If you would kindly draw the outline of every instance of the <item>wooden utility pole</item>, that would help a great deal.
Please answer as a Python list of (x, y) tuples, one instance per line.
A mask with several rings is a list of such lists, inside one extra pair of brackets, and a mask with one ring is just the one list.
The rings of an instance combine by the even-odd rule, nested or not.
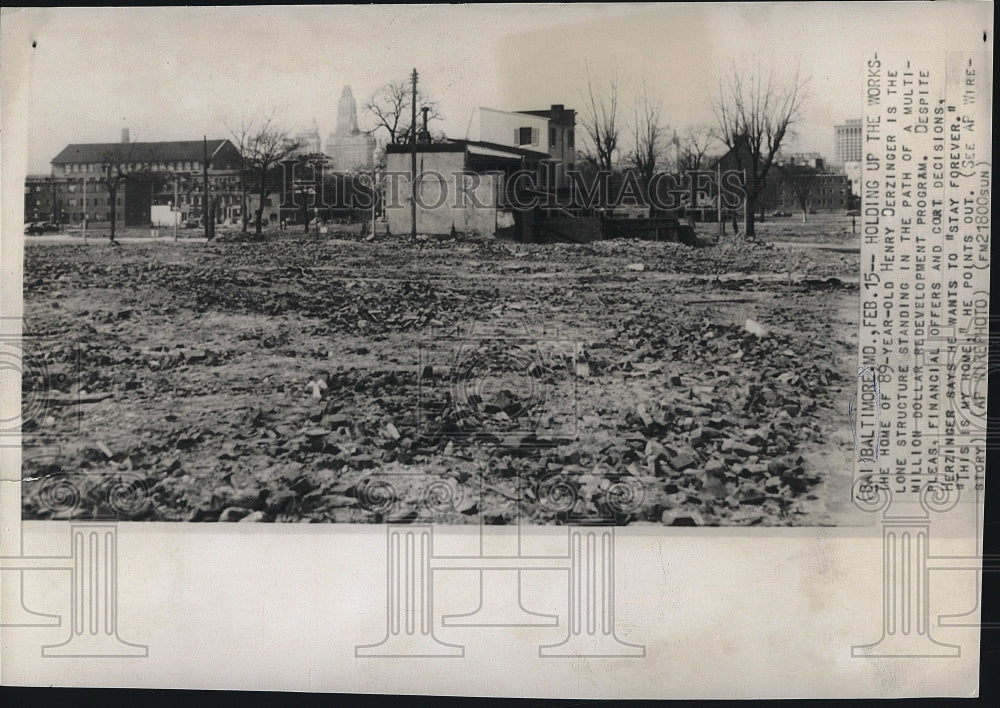
[(416, 223), (416, 192), (417, 188), (416, 181), (417, 166), (416, 147), (416, 113), (417, 91), (417, 84), (418, 74), (414, 67), (411, 78), (412, 82), (411, 99), (411, 128), (410, 132), (411, 152), (411, 238), (416, 239), (417, 230)]
[(178, 192), (178, 178), (176, 174), (174, 175), (173, 186), (174, 196), (172, 206), (173, 232), (173, 237), (175, 242), (178, 241), (178, 224), (180, 212)]
[[(88, 219), (87, 208), (87, 177), (85, 173), (83, 180), (83, 203), (84, 207), (83, 214), (83, 240), (86, 245), (87, 242), (87, 223)], [(89, 170), (89, 165), (87, 165), (87, 166)]]
[(211, 227), (209, 220), (209, 192), (208, 167), (207, 136), (203, 136), (203, 215), (205, 234), (206, 240), (211, 240), (212, 236)]
[(372, 198), (371, 221), (371, 238), (374, 239), (376, 234), (375, 231), (376, 209), (377, 189), (377, 173), (378, 167), (374, 164), (372, 175)]

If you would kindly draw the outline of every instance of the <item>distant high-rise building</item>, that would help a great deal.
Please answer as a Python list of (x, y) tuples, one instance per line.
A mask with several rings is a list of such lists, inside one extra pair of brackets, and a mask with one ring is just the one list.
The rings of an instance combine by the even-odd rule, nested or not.
[(330, 159), (332, 169), (336, 171), (352, 171), (369, 168), (372, 164), (376, 141), (371, 135), (361, 132), (358, 126), (356, 103), (348, 84), (343, 89), (338, 105), (336, 128), (327, 138), (325, 153)]
[(862, 132), (861, 119), (847, 119), (844, 124), (835, 126), (835, 159), (842, 164), (850, 162), (861, 162)]
[(340, 136), (344, 136), (353, 135), (359, 132), (356, 103), (349, 85), (343, 87), (342, 94), (338, 103), (338, 111), (335, 135)]
[(294, 136), (296, 141), (299, 143), (299, 147), (294, 154), (314, 154), (322, 152), (322, 142), (316, 121), (314, 118), (312, 128), (301, 131)]

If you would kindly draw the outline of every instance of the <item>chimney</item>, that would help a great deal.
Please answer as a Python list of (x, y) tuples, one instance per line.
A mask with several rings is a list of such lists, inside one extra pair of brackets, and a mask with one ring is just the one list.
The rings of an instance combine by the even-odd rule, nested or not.
[(551, 115), (551, 119), (557, 121), (561, 120), (564, 110), (564, 104), (552, 104), (550, 111)]
[(421, 109), (423, 118), (423, 126), (418, 136), (418, 142), (424, 144), (429, 144), (431, 141), (429, 132), (427, 128), (428, 115), (429, 107), (426, 106)]
[(126, 145), (130, 143), (129, 134), (129, 127), (125, 127), (121, 129), (121, 143)]

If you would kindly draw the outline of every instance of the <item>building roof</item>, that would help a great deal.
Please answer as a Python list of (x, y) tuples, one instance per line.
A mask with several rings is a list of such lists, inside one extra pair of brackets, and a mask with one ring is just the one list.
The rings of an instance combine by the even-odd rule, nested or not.
[(534, 160), (547, 160), (551, 158), (548, 152), (544, 151), (530, 149), (485, 141), (456, 141), (454, 142), (464, 143), (470, 150), (478, 148), (480, 149), (493, 150), (505, 153), (510, 156), (518, 158), (524, 157)]
[[(416, 153), (441, 152), (465, 152), (467, 146), (457, 141), (451, 141), (440, 143), (416, 143)], [(412, 147), (411, 143), (387, 144), (385, 148), (387, 154), (410, 153)]]
[(494, 157), (515, 160), (520, 160), (522, 156), (509, 150), (500, 150), (493, 148), (484, 147), (476, 145), (469, 145), (468, 149), (469, 155), (488, 157)]
[[(419, 153), (436, 152), (464, 152), (468, 151), (479, 155), (518, 160), (522, 158), (537, 160), (549, 159), (550, 155), (546, 152), (521, 148), (489, 142), (449, 139), (449, 142), (424, 144), (418, 143), (415, 151)], [(392, 144), (386, 146), (386, 153), (409, 153), (411, 149), (411, 144)], [(491, 155), (489, 151), (496, 153)]]
[[(130, 156), (133, 162), (165, 162), (188, 161), (201, 162), (204, 154), (204, 142), (199, 140), (173, 141), (149, 142), (72, 144), (68, 145), (50, 162), (55, 165), (74, 163), (90, 164), (106, 162), (108, 155)], [(207, 141), (208, 154), (211, 158), (230, 141), (226, 139), (214, 139)]]
[(556, 104), (547, 110), (538, 110), (518, 111), (517, 113), (547, 118), (551, 121), (566, 126), (575, 126), (576, 111), (573, 109), (566, 109), (564, 106)]

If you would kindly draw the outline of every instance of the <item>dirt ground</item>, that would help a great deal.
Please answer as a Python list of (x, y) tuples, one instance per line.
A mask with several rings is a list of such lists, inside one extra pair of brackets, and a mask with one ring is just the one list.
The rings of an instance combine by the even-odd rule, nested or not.
[(27, 239), (24, 264), (25, 322), (23, 517), (212, 521), (347, 522), (435, 520), (448, 523), (563, 523), (592, 520), (681, 525), (816, 525), (841, 523), (852, 469), (846, 398), (857, 367), (858, 242), (848, 217), (794, 217), (761, 223), (756, 244), (729, 236), (708, 247), (623, 240), (578, 244), (522, 245), (489, 238), (359, 240), (357, 235), (272, 235), (261, 242), (126, 239), (118, 247), (93, 239), (46, 237)]

